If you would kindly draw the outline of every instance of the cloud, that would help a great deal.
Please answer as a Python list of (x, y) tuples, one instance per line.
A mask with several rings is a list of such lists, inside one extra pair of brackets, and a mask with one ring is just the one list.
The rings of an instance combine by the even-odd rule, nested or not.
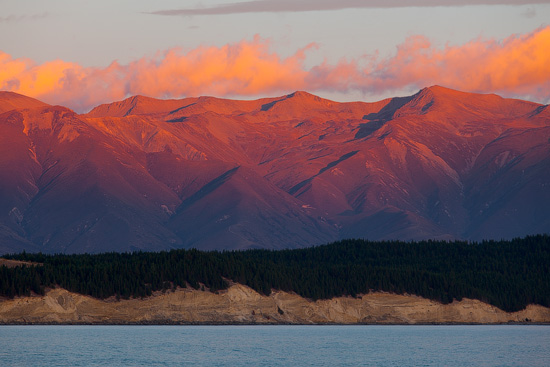
[(536, 10), (537, 9), (529, 7), (531, 8), (528, 8), (523, 12), (521, 14), (523, 17), (528, 18), (534, 18), (537, 14)]
[(49, 13), (45, 12), (43, 13), (28, 15), (16, 15), (12, 14), (7, 16), (1, 17), (0, 18), (0, 23), (12, 23), (24, 21), (29, 20), (36, 20), (45, 18), (49, 16)]
[(59, 60), (38, 64), (29, 59), (13, 59), (10, 55), (0, 52), (0, 89), (9, 90), (34, 97), (49, 103), (63, 104), (79, 111), (84, 111), (98, 104), (124, 98), (130, 95), (141, 94), (161, 98), (208, 94), (222, 96), (234, 95), (249, 96), (268, 93), (272, 93), (306, 87), (304, 83), (307, 73), (303, 66), (307, 49), (317, 46), (313, 43), (296, 52), (290, 57), (282, 58), (275, 53), (269, 51), (269, 42), (256, 36), (252, 41), (244, 41), (219, 47), (199, 47), (185, 53), (180, 49), (174, 48), (158, 54), (152, 58), (142, 58), (125, 65), (114, 62), (106, 68), (85, 68), (77, 64)]
[(336, 63), (323, 62), (309, 68), (305, 66), (308, 50), (319, 46), (311, 44), (285, 58), (270, 50), (270, 42), (257, 36), (251, 41), (244, 41), (219, 47), (202, 46), (185, 52), (176, 48), (161, 52), (151, 58), (142, 58), (125, 65), (114, 62), (106, 68), (83, 67), (79, 64), (58, 60), (38, 64), (31, 59), (15, 58), (0, 51), (0, 89), (9, 90), (37, 98), (52, 104), (61, 104), (82, 112), (99, 104), (123, 99), (131, 95), (141, 94), (159, 98), (181, 98), (187, 96), (212, 95), (223, 97), (255, 97), (287, 93), (297, 90), (305, 90), (320, 94), (326, 92), (357, 93), (374, 96), (418, 88), (436, 84), (470, 92), (487, 92), (542, 101), (550, 100), (550, 26), (522, 35), (514, 35), (502, 40), (479, 38), (459, 46), (434, 47), (428, 38), (414, 35), (398, 45), (395, 54), (381, 59), (376, 53), (355, 59), (342, 59)]
[(222, 4), (211, 7), (201, 7), (155, 11), (150, 14), (177, 16), (210, 15), (220, 15), (250, 13), (273, 12), (295, 12), (318, 11), (330, 11), (347, 9), (376, 8), (432, 7), (464, 6), (487, 5), (524, 5), (547, 4), (548, 0), (448, 0), (444, 2), (437, 0), (341, 0), (337, 1), (331, 0), (254, 0), (248, 1)]
[[(422, 87), (433, 84), (439, 84), (462, 90), (474, 92), (490, 92), (545, 101), (550, 99), (550, 52), (550, 27), (545, 27), (524, 35), (514, 35), (502, 40), (491, 40), (477, 39), (460, 46), (447, 46), (441, 49), (433, 47), (428, 39), (421, 36), (410, 37), (402, 44), (397, 47), (397, 52), (394, 56), (380, 60), (373, 60), (371, 66), (360, 70), (350, 81), (349, 88), (356, 88), (368, 93), (375, 93), (382, 90), (397, 90), (404, 87)], [(311, 74), (328, 75), (336, 70), (322, 65), (312, 70)]]

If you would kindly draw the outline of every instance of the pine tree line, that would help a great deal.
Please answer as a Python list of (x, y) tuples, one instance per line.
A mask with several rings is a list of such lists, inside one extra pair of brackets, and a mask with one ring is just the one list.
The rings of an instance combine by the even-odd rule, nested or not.
[(227, 279), (250, 287), (267, 296), (274, 289), (292, 292), (314, 300), (348, 295), (353, 297), (373, 291), (414, 294), (444, 303), (465, 298), (479, 299), (507, 311), (517, 311), (532, 303), (550, 307), (550, 235), (540, 235), (506, 241), (484, 241), (479, 243), (434, 241), (421, 242), (346, 240), (322, 246), (293, 250), (257, 250), (218, 252), (205, 252), (192, 249), (155, 253), (150, 252), (71, 255), (20, 254), (7, 256), (12, 259), (41, 263), (41, 266), (0, 267), (0, 296), (9, 297), (44, 293), (45, 288), (58, 286), (68, 290), (102, 299), (114, 296), (118, 298), (143, 297), (149, 296), (155, 291), (165, 291), (179, 287), (207, 288), (214, 292), (228, 287)]

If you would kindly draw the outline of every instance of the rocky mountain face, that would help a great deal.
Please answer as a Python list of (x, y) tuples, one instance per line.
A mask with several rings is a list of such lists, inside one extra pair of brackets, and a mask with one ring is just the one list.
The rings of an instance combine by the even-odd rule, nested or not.
[(139, 96), (97, 107), (85, 115), (9, 92), (0, 92), (0, 253), (26, 251), (65, 253), (148, 250), (193, 247), (201, 249), (292, 248), (316, 245), (343, 238), (394, 239), (501, 239), (550, 231), (550, 109), (544, 105), (486, 95), (464, 93), (434, 86), (409, 97), (393, 98), (374, 103), (337, 103), (300, 91), (283, 97), (246, 101), (237, 101), (208, 97), (162, 100)]

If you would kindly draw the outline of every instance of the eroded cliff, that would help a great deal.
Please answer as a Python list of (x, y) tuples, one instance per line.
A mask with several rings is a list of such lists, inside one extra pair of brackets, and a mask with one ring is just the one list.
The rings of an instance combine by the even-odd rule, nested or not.
[(0, 324), (7, 324), (333, 324), (421, 324), (444, 323), (479, 323), (484, 324), (518, 322), (550, 323), (550, 308), (532, 305), (519, 312), (509, 313), (477, 300), (466, 299), (445, 305), (415, 296), (380, 293), (371, 293), (357, 298), (341, 297), (328, 300), (311, 301), (294, 294), (274, 292), (269, 296), (264, 296), (245, 286), (234, 284), (227, 290), (216, 293), (190, 289), (179, 289), (173, 292), (158, 293), (146, 299), (114, 300), (101, 300), (69, 292), (63, 289), (51, 289), (43, 296), (26, 297), (0, 301)]

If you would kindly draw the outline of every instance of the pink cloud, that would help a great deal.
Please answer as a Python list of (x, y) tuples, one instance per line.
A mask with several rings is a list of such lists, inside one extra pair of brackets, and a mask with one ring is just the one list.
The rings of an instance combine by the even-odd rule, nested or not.
[(429, 41), (422, 37), (411, 37), (399, 46), (395, 56), (375, 62), (375, 67), (361, 70), (356, 87), (371, 93), (385, 89), (396, 90), (405, 86), (422, 87), (433, 84), (439, 84), (466, 91), (500, 93), (505, 95), (520, 96), (546, 101), (550, 96), (550, 27), (545, 27), (525, 35), (515, 35), (503, 40), (491, 40), (477, 39), (460, 46), (447, 46), (442, 49), (434, 48)]
[(308, 50), (317, 45), (311, 44), (285, 58), (270, 50), (269, 42), (259, 37), (220, 47), (202, 46), (186, 52), (179, 49), (169, 49), (152, 58), (142, 58), (125, 65), (114, 62), (106, 68), (83, 67), (75, 63), (58, 60), (39, 64), (29, 59), (16, 59), (0, 51), (0, 89), (9, 90), (34, 97), (49, 103), (65, 105), (79, 111), (85, 111), (98, 104), (122, 99), (130, 95), (141, 94), (159, 98), (175, 98), (204, 95), (227, 96), (247, 96), (274, 95), (299, 90), (321, 93), (325, 91), (354, 92), (360, 91), (371, 95), (438, 84), (466, 91), (499, 93), (508, 96), (525, 97), (546, 102), (550, 96), (550, 26), (522, 35), (515, 35), (503, 40), (479, 39), (457, 46), (434, 47), (427, 38), (414, 35), (398, 46), (394, 55), (382, 59), (376, 54), (356, 59), (343, 59), (335, 64), (324, 62), (310, 68), (305, 67)]
[(281, 58), (275, 53), (269, 51), (269, 43), (258, 37), (251, 41), (244, 41), (219, 47), (200, 47), (185, 53), (178, 49), (170, 49), (152, 58), (142, 58), (125, 65), (114, 62), (106, 68), (85, 68), (77, 64), (59, 60), (38, 64), (29, 59), (13, 59), (10, 55), (0, 52), (0, 89), (9, 90), (34, 97), (49, 103), (66, 105), (80, 111), (86, 110), (98, 104), (124, 98), (130, 95), (140, 94), (161, 98), (204, 95), (226, 96), (230, 95), (251, 96), (305, 88), (305, 79), (308, 73), (303, 67), (306, 50), (316, 45), (312, 44), (286, 58)]

